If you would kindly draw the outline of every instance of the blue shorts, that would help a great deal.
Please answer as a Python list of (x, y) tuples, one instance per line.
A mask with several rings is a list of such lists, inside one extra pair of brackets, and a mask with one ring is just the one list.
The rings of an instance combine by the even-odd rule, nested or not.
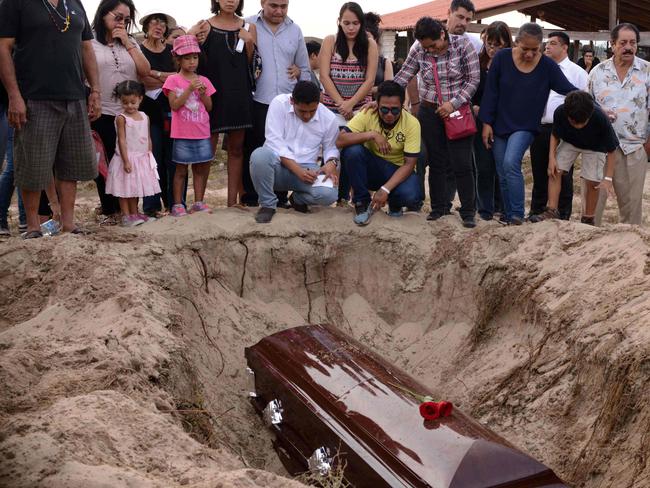
[(209, 162), (213, 160), (214, 156), (210, 139), (174, 139), (173, 142), (172, 157), (172, 161), (179, 164), (189, 164)]

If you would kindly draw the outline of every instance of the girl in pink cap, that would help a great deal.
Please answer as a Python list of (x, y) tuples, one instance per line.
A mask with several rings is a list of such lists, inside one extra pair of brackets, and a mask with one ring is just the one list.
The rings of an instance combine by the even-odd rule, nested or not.
[(208, 112), (212, 110), (212, 101), (211, 96), (216, 90), (208, 79), (196, 73), (199, 62), (200, 47), (194, 35), (184, 35), (177, 38), (174, 42), (172, 52), (180, 68), (179, 73), (168, 77), (163, 86), (163, 92), (168, 98), (172, 110), (171, 135), (173, 141), (172, 160), (176, 165), (173, 183), (173, 204), (171, 212), (173, 216), (180, 217), (189, 214), (182, 203), (182, 196), (189, 164), (192, 168), (195, 201), (189, 212), (210, 212), (208, 205), (203, 201), (210, 169), (210, 164), (214, 156), (210, 140), (210, 121)]

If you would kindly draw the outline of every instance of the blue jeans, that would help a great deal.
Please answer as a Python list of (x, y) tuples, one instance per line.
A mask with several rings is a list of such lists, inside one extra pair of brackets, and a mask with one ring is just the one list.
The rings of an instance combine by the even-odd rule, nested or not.
[(505, 217), (508, 222), (513, 217), (524, 218), (525, 212), (525, 185), (521, 167), (523, 157), (525, 152), (534, 140), (534, 133), (526, 131), (517, 131), (506, 137), (494, 136), (493, 153), (499, 178)]
[[(342, 160), (347, 169), (351, 186), (354, 192), (353, 203), (368, 203), (371, 199), (369, 190), (376, 191), (390, 179), (400, 167), (373, 154), (363, 144), (348, 146), (342, 152)], [(413, 173), (392, 190), (388, 198), (389, 206), (393, 208), (410, 207), (418, 206), (422, 199), (420, 179), (416, 173)]]
[[(279, 157), (272, 151), (263, 146), (252, 152), (250, 163), (250, 172), (252, 181), (259, 198), (260, 207), (271, 208), (276, 208), (278, 201), (275, 191), (293, 191), (293, 198), (296, 204), (307, 205), (329, 206), (336, 202), (338, 194), (338, 188), (316, 187), (304, 182), (282, 164)], [(313, 171), (319, 171), (320, 167), (316, 163), (302, 166)]]
[[(13, 129), (9, 127), (6, 136), (0, 140), (0, 151), (0, 161), (4, 159), (6, 149), (6, 164), (0, 176), (0, 228), (8, 229), (8, 223), (7, 219), (8, 211), (14, 191), (13, 141)], [(19, 224), (26, 224), (26, 216), (20, 192), (18, 192)], [(2, 132), (1, 126), (7, 123), (6, 114), (4, 111), (0, 114), (0, 132)]]

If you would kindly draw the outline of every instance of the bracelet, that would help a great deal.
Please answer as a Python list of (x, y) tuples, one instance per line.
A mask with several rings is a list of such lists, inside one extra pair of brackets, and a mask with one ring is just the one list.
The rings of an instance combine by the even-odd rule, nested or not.
[(338, 169), (340, 164), (340, 162), (338, 158), (330, 158), (324, 163), (327, 164), (331, 162), (333, 162), (334, 163), (336, 168)]
[(101, 92), (99, 88), (91, 88), (91, 93), (96, 93), (101, 95)]
[(612, 182), (613, 180), (613, 178), (611, 177), (605, 176), (603, 179), (607, 181)]
[(385, 186), (381, 186), (380, 189), (386, 193), (388, 195), (390, 194), (390, 190), (388, 190)]

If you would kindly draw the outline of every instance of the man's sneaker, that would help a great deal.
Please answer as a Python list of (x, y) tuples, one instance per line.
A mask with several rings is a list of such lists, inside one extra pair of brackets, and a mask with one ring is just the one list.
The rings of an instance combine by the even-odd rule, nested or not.
[(292, 193), (289, 198), (289, 204), (290, 202), (292, 208), (298, 212), (303, 213), (309, 213), (310, 211), (309, 206), (306, 204), (300, 204), (296, 203), (294, 198), (294, 194)]
[(174, 206), (173, 204), (171, 211), (171, 215), (175, 217), (180, 217), (187, 216), (188, 214), (185, 208), (182, 204), (175, 204)]
[(462, 225), (466, 228), (475, 228), (477, 224), (476, 225), (475, 217), (473, 216), (467, 216), (462, 218)]
[(11, 233), (9, 229), (4, 227), (0, 227), (0, 237), (10, 237), (11, 235)]
[(560, 217), (558, 210), (547, 207), (545, 211), (541, 214), (531, 215), (528, 220), (533, 223), (537, 223), (546, 220), (555, 219), (559, 219)]
[(515, 226), (519, 226), (524, 224), (524, 219), (521, 218), (517, 216), (512, 216), (507, 224)]
[(403, 216), (403, 211), (402, 207), (393, 206), (389, 205), (388, 210), (388, 216), (397, 218)]
[(364, 226), (369, 224), (371, 218), (373, 213), (372, 204), (368, 202), (356, 202), (355, 205), (355, 215), (353, 219), (354, 223), (360, 226)]
[(255, 219), (257, 223), (270, 223), (276, 211), (274, 208), (261, 207), (256, 214)]
[(595, 217), (591, 216), (592, 217), (582, 216), (581, 219), (581, 223), (593, 226), (595, 226)]
[(440, 219), (440, 218), (444, 215), (440, 213), (435, 211), (432, 211), (427, 215), (426, 220), (429, 221), (435, 221)]
[(201, 212), (206, 213), (211, 213), (211, 209), (210, 208), (207, 204), (202, 201), (196, 201), (191, 207), (189, 213), (197, 213)]

